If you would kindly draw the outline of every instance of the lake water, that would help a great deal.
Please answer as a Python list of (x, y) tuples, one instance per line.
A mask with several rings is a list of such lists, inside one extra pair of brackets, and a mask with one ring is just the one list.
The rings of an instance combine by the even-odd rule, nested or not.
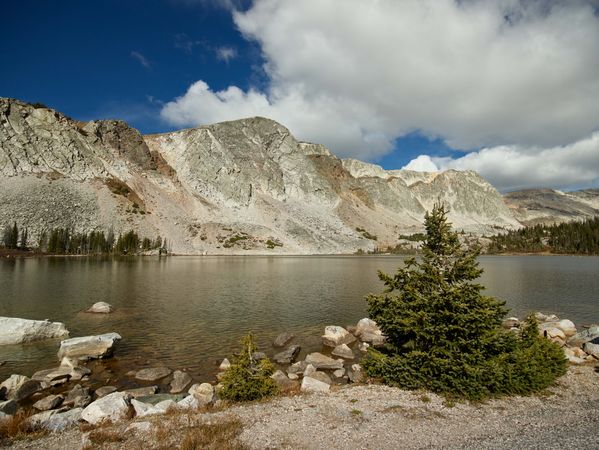
[[(175, 369), (187, 369), (196, 380), (211, 380), (216, 370), (216, 362), (236, 350), (241, 336), (249, 330), (253, 331), (262, 350), (271, 355), (276, 351), (269, 345), (277, 334), (284, 331), (293, 332), (304, 353), (321, 349), (320, 339), (324, 326), (353, 324), (366, 315), (365, 293), (382, 291), (382, 285), (377, 276), (378, 268), (390, 274), (402, 263), (404, 257), (386, 256), (361, 256), (267, 257), (75, 258), (37, 258), (0, 261), (0, 315), (65, 322), (72, 337), (116, 331), (124, 337), (115, 357), (109, 364), (120, 370), (163, 364)], [(541, 256), (484, 256), (479, 259), (485, 271), (481, 281), (487, 288), (487, 293), (506, 300), (512, 315), (521, 316), (533, 310), (555, 313), (580, 325), (599, 322), (599, 257)], [(57, 341), (0, 347), (0, 381), (14, 372), (30, 376), (36, 370), (56, 366)], [(93, 315), (80, 312), (99, 300), (109, 302), (118, 310), (109, 315)]]

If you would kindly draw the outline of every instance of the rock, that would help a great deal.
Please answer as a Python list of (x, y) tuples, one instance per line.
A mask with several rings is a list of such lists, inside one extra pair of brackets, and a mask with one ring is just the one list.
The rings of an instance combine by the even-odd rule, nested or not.
[(316, 368), (311, 364), (308, 364), (305, 369), (303, 373), (303, 376), (309, 376), (315, 372), (316, 372)]
[(294, 362), (301, 349), (300, 345), (291, 345), (285, 350), (275, 355), (273, 358), (274, 361), (280, 364), (290, 364)]
[(223, 371), (227, 370), (230, 366), (231, 365), (230, 361), (226, 358), (225, 357), (219, 366), (219, 371)]
[(68, 393), (63, 402), (63, 405), (68, 406), (75, 408), (83, 408), (89, 405), (92, 401), (89, 388), (80, 386), (79, 384), (73, 387)]
[(297, 380), (299, 379), (299, 375), (295, 373), (289, 373), (288, 371), (287, 375), (290, 380)]
[(280, 334), (279, 334), (274, 341), (273, 344), (274, 347), (282, 347), (286, 346), (289, 342), (295, 338), (295, 335), (290, 333), (285, 332)]
[(559, 317), (553, 314), (547, 315), (544, 314), (540, 312), (537, 312), (534, 314), (537, 320), (541, 323), (546, 322), (550, 322), (559, 321)]
[(143, 369), (137, 372), (135, 376), (136, 379), (143, 381), (155, 382), (164, 378), (171, 374), (172, 372), (171, 370), (165, 367), (155, 367), (153, 368), (149, 368)]
[(189, 388), (189, 387), (192, 382), (192, 378), (188, 373), (180, 371), (181, 370), (176, 370), (173, 374), (173, 379), (170, 384), (170, 393), (173, 394), (181, 393), (182, 392)]
[(115, 308), (111, 305), (105, 302), (98, 302), (94, 304), (84, 312), (88, 313), (103, 314), (108, 314), (113, 312)]
[(166, 400), (171, 400), (177, 402), (185, 398), (188, 394), (151, 394), (153, 395), (140, 396), (135, 399), (144, 403), (148, 403), (152, 405), (156, 405)]
[(333, 376), (335, 376), (337, 378), (341, 378), (345, 375), (345, 371), (346, 372), (344, 368), (340, 369), (338, 369), (333, 372)]
[(14, 415), (18, 409), (17, 402), (13, 400), (7, 400), (5, 401), (0, 401), (0, 412), (5, 414), (8, 415)]
[(332, 350), (332, 355), (342, 357), (340, 358), (349, 359), (354, 359), (354, 355), (352, 350), (345, 344), (342, 344), (336, 347), (335, 347), (333, 351)]
[(73, 367), (66, 365), (62, 365), (55, 369), (42, 370), (35, 373), (32, 377), (32, 379), (47, 383), (52, 386), (56, 386), (71, 381), (76, 381), (80, 380), (85, 376), (91, 373), (90, 369), (83, 367)]
[(575, 335), (577, 331), (575, 326), (573, 322), (566, 319), (556, 321), (550, 321), (540, 324), (539, 328), (541, 329), (556, 328), (562, 331), (566, 337), (569, 337)]
[(103, 386), (95, 390), (95, 394), (97, 398), (101, 398), (112, 393), (117, 391), (117, 388), (114, 386)]
[(317, 369), (327, 369), (334, 370), (339, 369), (343, 367), (343, 361), (334, 359), (326, 356), (320, 353), (312, 353), (306, 356), (306, 363), (313, 365)]
[(363, 371), (362, 367), (358, 364), (354, 364), (351, 366), (351, 370), (348, 370), (348, 377), (351, 382), (355, 383), (359, 383), (363, 381), (365, 377)]
[(130, 433), (132, 433), (147, 434), (151, 432), (153, 427), (152, 423), (147, 421), (144, 421), (140, 422), (134, 422), (127, 426), (125, 430), (125, 434)]
[(276, 383), (281, 393), (282, 392), (288, 392), (295, 389), (299, 384), (299, 383), (288, 378), (286, 374), (280, 370), (278, 370), (270, 376)]
[(320, 371), (315, 371), (309, 375), (309, 377), (317, 380), (330, 385), (332, 384), (332, 381), (329, 375), (324, 372)]
[(128, 394), (133, 398), (139, 399), (141, 397), (150, 396), (155, 394), (158, 390), (158, 386), (148, 386), (144, 387), (136, 388), (124, 390), (122, 391)]
[(539, 328), (539, 333), (546, 337), (551, 339), (554, 340), (559, 339), (564, 344), (566, 340), (566, 336), (562, 330), (558, 328), (554, 327), (546, 327), (544, 328)]
[[(137, 417), (142, 417), (154, 415), (163, 414), (167, 411), (163, 408), (158, 408), (158, 405), (164, 403), (162, 402), (155, 405), (144, 403), (135, 399), (131, 399), (131, 405), (133, 406), (135, 413)], [(165, 400), (170, 405), (175, 403), (171, 400)]]
[(78, 424), (81, 419), (83, 408), (76, 408), (68, 411), (63, 411), (57, 410), (41, 412), (30, 417), (26, 420), (35, 428), (42, 428), (52, 432), (58, 432), (70, 427)]
[(267, 359), (267, 355), (263, 352), (255, 352), (253, 353), (252, 354), (252, 359), (255, 361), (260, 361), (266, 359)]
[(343, 328), (339, 326), (325, 326), (325, 332), (323, 336), (322, 335), (323, 344), (327, 346), (334, 347), (343, 344), (347, 344), (355, 341), (356, 339), (353, 335)]
[(599, 359), (599, 337), (596, 337), (596, 338), (583, 344), (583, 350), (588, 354), (592, 356), (597, 359)]
[(57, 322), (41, 321), (24, 319), (7, 317), (0, 317), (0, 345), (18, 344), (40, 340), (56, 338), (67, 337), (69, 333), (64, 324)]
[(81, 360), (98, 359), (108, 357), (112, 355), (118, 342), (122, 337), (116, 333), (108, 333), (102, 335), (81, 337), (68, 339), (61, 342), (57, 358), (61, 359), (65, 357), (74, 358)]
[(305, 361), (300, 361), (291, 365), (287, 370), (288, 373), (292, 373), (296, 374), (303, 373), (308, 365), (309, 364)]
[(330, 385), (319, 380), (309, 377), (304, 377), (301, 384), (301, 391), (305, 392), (322, 393), (327, 393), (330, 389)]
[(215, 389), (211, 384), (207, 383), (202, 383), (200, 384), (194, 384), (188, 391), (190, 395), (196, 399), (198, 403), (198, 407), (202, 407), (213, 403), (215, 399)]
[(575, 334), (568, 340), (568, 344), (575, 347), (579, 347), (595, 338), (599, 337), (599, 325), (591, 325), (590, 327), (579, 332)]
[(8, 400), (14, 400), (18, 402), (26, 399), (34, 394), (43, 390), (44, 388), (43, 384), (39, 381), (30, 379), (26, 376), (14, 374), (1, 384), (0, 385), (0, 393), (4, 393), (4, 397)]
[(38, 401), (32, 407), (40, 411), (46, 411), (55, 409), (63, 403), (64, 399), (63, 395), (50, 395)]
[(124, 419), (128, 416), (131, 402), (131, 397), (129, 394), (122, 392), (114, 392), (93, 402), (83, 410), (81, 415), (82, 419), (91, 424), (97, 424), (103, 421), (118, 421)]
[(362, 352), (367, 352), (369, 347), (370, 347), (370, 344), (366, 343), (367, 342), (363, 342), (359, 344), (358, 349)]
[(177, 403), (177, 407), (183, 409), (199, 409), (201, 406), (199, 402), (194, 396), (190, 395), (181, 400)]
[(520, 325), (520, 321), (518, 318), (514, 317), (510, 317), (510, 318), (505, 319), (502, 323), (503, 328), (507, 329), (518, 328)]

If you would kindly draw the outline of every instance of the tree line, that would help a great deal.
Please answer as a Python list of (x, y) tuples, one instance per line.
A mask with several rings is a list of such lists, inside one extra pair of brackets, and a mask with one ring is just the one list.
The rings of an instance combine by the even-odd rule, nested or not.
[(42, 231), (38, 237), (37, 242), (32, 246), (30, 245), (28, 228), (19, 229), (16, 222), (11, 225), (6, 225), (3, 230), (1, 243), (3, 247), (12, 250), (32, 250), (43, 253), (81, 255), (106, 254), (135, 254), (140, 252), (159, 249), (162, 253), (167, 247), (168, 241), (158, 236), (154, 240), (147, 237), (141, 237), (133, 230), (115, 236), (113, 229), (106, 231), (92, 231), (88, 233), (78, 232), (70, 228), (56, 228)]
[(576, 254), (595, 255), (599, 254), (599, 216), (579, 221), (549, 225), (538, 225), (510, 231), (504, 234), (499, 234), (491, 237), (491, 242), (488, 248), (488, 253), (522, 252), (527, 253), (548, 252), (560, 254)]

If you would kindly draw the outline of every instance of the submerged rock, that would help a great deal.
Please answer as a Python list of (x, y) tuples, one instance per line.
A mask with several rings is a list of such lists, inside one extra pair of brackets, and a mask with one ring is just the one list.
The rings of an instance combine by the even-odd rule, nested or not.
[(273, 358), (274, 361), (280, 364), (290, 364), (294, 362), (301, 349), (300, 345), (291, 345), (285, 350), (275, 355)]
[(40, 340), (55, 338), (67, 337), (69, 333), (64, 324), (57, 322), (41, 321), (17, 318), (5, 317), (0, 317), (0, 345), (18, 344)]
[(158, 386), (148, 386), (144, 387), (129, 389), (122, 391), (124, 392), (135, 398), (139, 399), (140, 397), (151, 396), (157, 393), (158, 391)]
[(101, 314), (108, 314), (113, 312), (115, 308), (111, 305), (105, 302), (98, 302), (94, 304), (88, 309), (84, 312), (90, 313)]
[(80, 360), (99, 359), (108, 357), (112, 355), (117, 344), (121, 340), (121, 336), (116, 333), (108, 333), (101, 335), (73, 338), (62, 341), (60, 347), (58, 354), (58, 359), (63, 359), (64, 357), (75, 358)]
[(295, 338), (295, 335), (287, 332), (286, 332), (279, 334), (274, 341), (273, 344), (274, 347), (282, 347), (286, 346), (289, 342)]
[(172, 372), (169, 368), (165, 367), (155, 367), (153, 368), (148, 368), (140, 370), (136, 373), (135, 378), (139, 380), (144, 381), (154, 382), (162, 379), (170, 375)]

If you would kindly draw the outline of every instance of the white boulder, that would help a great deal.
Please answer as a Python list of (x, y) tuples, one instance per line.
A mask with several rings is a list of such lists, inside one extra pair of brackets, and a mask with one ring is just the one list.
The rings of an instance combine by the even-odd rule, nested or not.
[(0, 317), (0, 345), (19, 344), (39, 340), (55, 338), (67, 337), (69, 333), (64, 324), (57, 322), (41, 321), (7, 317)]
[(131, 397), (129, 394), (121, 392), (114, 392), (93, 402), (84, 409), (81, 415), (82, 419), (92, 424), (97, 424), (103, 421), (118, 421), (126, 418), (129, 412), (129, 408), (131, 404)]
[(348, 344), (355, 341), (356, 339), (352, 334), (342, 327), (338, 326), (325, 326), (325, 332), (322, 338), (324, 345), (332, 347), (336, 347), (342, 344)]
[(330, 385), (322, 381), (309, 377), (304, 377), (302, 381), (301, 387), (301, 391), (306, 392), (327, 393), (330, 389)]
[(113, 312), (115, 308), (111, 305), (105, 302), (98, 302), (89, 307), (85, 312), (89, 313), (102, 314), (108, 314)]
[(61, 341), (60, 348), (58, 354), (59, 360), (65, 357), (72, 358), (76, 358), (80, 360), (97, 359), (104, 358), (112, 355), (117, 343), (121, 340), (121, 336), (116, 333), (108, 333), (100, 335), (73, 338)]

